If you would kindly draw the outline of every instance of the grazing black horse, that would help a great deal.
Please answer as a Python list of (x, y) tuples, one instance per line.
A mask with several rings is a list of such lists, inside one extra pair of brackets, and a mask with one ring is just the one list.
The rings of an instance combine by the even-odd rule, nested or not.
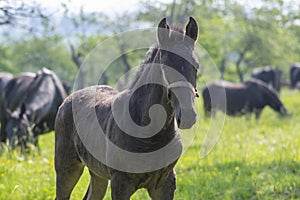
[[(253, 79), (243, 83), (233, 83), (225, 81), (219, 81), (213, 82), (209, 84), (203, 89), (202, 93), (204, 105), (204, 111), (207, 116), (214, 115), (217, 110), (220, 110), (231, 116), (242, 115), (254, 112), (256, 116), (256, 119), (258, 119), (262, 111), (265, 106), (269, 106), (275, 111), (283, 115), (288, 114), (286, 109), (276, 94), (276, 93), (269, 89), (266, 84), (258, 80)], [(224, 99), (226, 102), (221, 101), (220, 94), (225, 95)]]
[[(151, 198), (167, 200), (173, 199), (176, 186), (174, 167), (181, 154), (182, 146), (178, 128), (191, 128), (196, 120), (196, 115), (194, 104), (197, 71), (198, 63), (194, 53), (194, 46), (198, 33), (197, 22), (191, 17), (184, 34), (182, 30), (170, 28), (164, 17), (159, 24), (157, 34), (158, 43), (152, 46), (148, 52), (145, 60), (140, 66), (136, 76), (125, 90), (119, 92), (111, 87), (102, 85), (85, 88), (74, 93), (66, 99), (58, 111), (55, 127), (55, 158), (56, 180), (56, 199), (69, 199), (72, 191), (83, 171), (84, 166), (88, 167), (91, 176), (90, 184), (84, 199), (102, 199), (105, 194), (108, 182), (110, 179), (112, 200), (129, 200), (131, 195), (139, 188), (146, 188)], [(179, 125), (175, 118), (176, 112), (180, 113)], [(157, 104), (162, 105), (164, 112), (159, 112)], [(125, 126), (132, 121), (133, 125)]]
[(281, 78), (282, 70), (278, 68), (274, 68), (267, 66), (263, 68), (255, 68), (252, 73), (252, 77), (260, 80), (264, 82), (268, 85), (271, 85), (273, 89), (277, 91), (278, 92), (280, 92), (281, 84)]
[(9, 73), (5, 72), (0, 72), (0, 92), (2, 92), (4, 88), (7, 84), (13, 77), (13, 75)]
[[(35, 74), (26, 72), (18, 75), (11, 79), (6, 85), (3, 90), (1, 97), (1, 130), (0, 134), (1, 142), (5, 142), (7, 138), (6, 127), (8, 121), (12, 113), (10, 112), (17, 110), (21, 107), (21, 103), (25, 97), (28, 91), (28, 89), (35, 77)], [(17, 113), (13, 114), (17, 117)]]
[(6, 121), (8, 123), (3, 123), (3, 127), (2, 129), (6, 134), (11, 144), (14, 137), (18, 136), (18, 142), (27, 142), (28, 136), (28, 132), (32, 134), (35, 144), (37, 144), (38, 139), (38, 135), (49, 131), (54, 130), (55, 117), (59, 106), (66, 96), (66, 94), (62, 84), (54, 72), (46, 68), (42, 68), (35, 76), (22, 75), (11, 84), (9, 83), (6, 89), (6, 94), (4, 100), (5, 109), (7, 118)]
[(300, 79), (300, 63), (296, 63), (292, 65), (290, 69), (290, 86), (293, 90), (295, 88), (297, 84)]
[(2, 114), (1, 108), (2, 108), (2, 94), (4, 91), (4, 89), (9, 81), (13, 78), (13, 75), (9, 73), (5, 72), (0, 72), (0, 120), (2, 116), (1, 114)]

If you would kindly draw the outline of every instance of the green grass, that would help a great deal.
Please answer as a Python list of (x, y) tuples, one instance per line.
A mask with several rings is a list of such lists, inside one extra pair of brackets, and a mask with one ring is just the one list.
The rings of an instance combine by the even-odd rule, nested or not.
[[(199, 117), (199, 130), (192, 144), (182, 156), (176, 166), (177, 178), (177, 188), (175, 199), (181, 200), (222, 199), (300, 199), (300, 118), (300, 92), (284, 90), (281, 96), (284, 103), (292, 116), (287, 118), (280, 117), (268, 108), (263, 111), (260, 121), (256, 122), (253, 117), (226, 118), (221, 137), (213, 150), (204, 158), (200, 158), (200, 150), (204, 136), (210, 125), (210, 119)], [(0, 199), (53, 199), (55, 195), (55, 173), (53, 164), (54, 152), (54, 132), (40, 137), (41, 153), (35, 152), (25, 157), (19, 155), (16, 151), (12, 152), (2, 147), (2, 152), (0, 156)], [(81, 199), (85, 193), (90, 179), (86, 170), (73, 192), (72, 199)], [(137, 200), (150, 199), (145, 190), (140, 190), (131, 198)], [(199, 114), (203, 117), (203, 108), (199, 107)], [(105, 199), (110, 199), (110, 190), (108, 190)], [(184, 132), (185, 136), (190, 132)], [(199, 103), (201, 105), (201, 98)]]

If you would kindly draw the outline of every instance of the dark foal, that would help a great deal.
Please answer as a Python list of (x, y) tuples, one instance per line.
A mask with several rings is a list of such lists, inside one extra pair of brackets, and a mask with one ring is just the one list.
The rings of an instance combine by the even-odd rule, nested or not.
[(89, 170), (91, 178), (89, 187), (84, 199), (102, 199), (106, 192), (108, 181), (111, 180), (111, 195), (113, 200), (129, 200), (132, 194), (140, 188), (146, 188), (152, 199), (169, 200), (173, 199), (176, 186), (174, 167), (182, 152), (182, 145), (178, 128), (187, 129), (192, 127), (196, 121), (196, 114), (194, 106), (194, 99), (197, 95), (196, 90), (196, 79), (198, 64), (194, 51), (194, 46), (198, 33), (197, 22), (191, 17), (185, 31), (177, 29), (170, 28), (165, 19), (162, 19), (158, 26), (157, 35), (158, 42), (151, 47), (144, 62), (140, 66), (139, 71), (127, 88), (120, 92), (108, 86), (93, 86), (77, 91), (65, 99), (57, 114), (55, 128), (55, 159), (56, 181), (56, 199), (69, 199), (72, 191), (80, 177), (85, 165)]

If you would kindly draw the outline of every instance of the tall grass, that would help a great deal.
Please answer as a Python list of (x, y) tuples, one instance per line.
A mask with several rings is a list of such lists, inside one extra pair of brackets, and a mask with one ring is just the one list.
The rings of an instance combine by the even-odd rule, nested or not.
[[(176, 166), (177, 178), (177, 188), (175, 199), (185, 200), (216, 199), (300, 199), (300, 118), (300, 92), (284, 90), (281, 96), (284, 103), (292, 116), (285, 118), (280, 117), (269, 108), (263, 111), (261, 118), (258, 122), (252, 117), (226, 117), (221, 137), (213, 150), (204, 158), (200, 158), (200, 150), (204, 136), (211, 123), (210, 119), (204, 118), (202, 108), (199, 108), (199, 130), (190, 147), (184, 153)], [(54, 132), (40, 137), (41, 152), (35, 151), (25, 157), (15, 151), (11, 151), (2, 145), (0, 159), (0, 199), (53, 199), (55, 195), (54, 144)], [(89, 178), (86, 170), (72, 194), (72, 199), (81, 199), (87, 190)], [(145, 190), (140, 190), (131, 198), (137, 200), (150, 199)], [(110, 199), (110, 190), (108, 189), (105, 199)]]

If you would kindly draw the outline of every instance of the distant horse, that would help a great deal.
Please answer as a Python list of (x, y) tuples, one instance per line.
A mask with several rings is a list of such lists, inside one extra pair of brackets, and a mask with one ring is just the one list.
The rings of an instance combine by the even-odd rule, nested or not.
[[(177, 126), (186, 129), (192, 127), (196, 120), (196, 114), (194, 106), (194, 99), (196, 95), (196, 78), (198, 63), (194, 53), (194, 46), (198, 33), (197, 22), (191, 17), (184, 34), (182, 30), (170, 28), (165, 18), (159, 22), (157, 34), (158, 43), (153, 45), (148, 52), (146, 58), (139, 68), (138, 72), (126, 89), (120, 92), (108, 86), (93, 86), (78, 91), (72, 94), (64, 101), (59, 110), (56, 118), (55, 135), (56, 199), (69, 199), (72, 191), (83, 171), (84, 166), (88, 167), (91, 177), (89, 187), (85, 199), (103, 199), (109, 179), (111, 182), (112, 200), (129, 200), (131, 195), (139, 188), (146, 188), (151, 198), (167, 200), (173, 199), (176, 186), (174, 167), (181, 154), (182, 146)], [(121, 126), (125, 125), (130, 118), (136, 126), (146, 131), (135, 131), (133, 136), (125, 133)], [(163, 150), (158, 155), (163, 158), (146, 156), (147, 160), (140, 160), (140, 156), (147, 155), (153, 152), (160, 152), (160, 148), (171, 145), (173, 150), (168, 153)], [(114, 152), (116, 149), (134, 155), (133, 160)], [(158, 114), (155, 108), (157, 104), (163, 106), (165, 112)], [(98, 124), (103, 130), (104, 138), (98, 139), (99, 133)], [(140, 166), (139, 164), (149, 167), (146, 173), (142, 168), (133, 166)], [(162, 167), (153, 170), (159, 163), (164, 163)], [(116, 116), (121, 118), (121, 124), (117, 124)], [(94, 149), (97, 154), (91, 154), (90, 147)], [(101, 155), (105, 156), (103, 160), (95, 159)], [(163, 127), (156, 132), (156, 127), (161, 125)], [(173, 157), (171, 162), (167, 163), (168, 157)], [(89, 141), (90, 146), (86, 146), (85, 141)], [(128, 105), (129, 114), (125, 111)], [(115, 106), (117, 114), (113, 114)], [(176, 120), (176, 112), (180, 118)], [(150, 83), (140, 85), (145, 81)], [(93, 113), (95, 113), (96, 120), (94, 120)], [(162, 114), (165, 120), (160, 119)], [(125, 128), (133, 128), (129, 126)]]
[(267, 66), (263, 68), (255, 68), (252, 73), (252, 77), (260, 80), (264, 82), (268, 85), (271, 85), (273, 89), (277, 91), (278, 92), (280, 92), (281, 80), (281, 78), (282, 70), (278, 68), (274, 68)]
[(292, 65), (290, 69), (290, 85), (293, 90), (295, 88), (297, 84), (300, 79), (300, 63), (296, 63)]
[(9, 73), (5, 72), (0, 72), (0, 91), (2, 91), (6, 85), (13, 77), (13, 75)]
[(35, 74), (26, 72), (21, 74), (17, 75), (8, 82), (4, 88), (2, 92), (1, 99), (1, 130), (0, 134), (1, 142), (6, 142), (7, 137), (6, 128), (7, 123), (9, 119), (9, 118), (8, 114), (20, 107), (22, 102), (26, 95), (29, 87), (33, 81), (35, 77)]
[(27, 142), (28, 134), (31, 133), (34, 144), (37, 144), (38, 140), (38, 135), (54, 130), (55, 117), (59, 106), (63, 101), (66, 96), (66, 94), (62, 84), (54, 72), (46, 68), (42, 68), (35, 76), (21, 75), (24, 78), (19, 82), (23, 84), (14, 84), (15, 87), (7, 86), (4, 101), (6, 116), (7, 116), (6, 123), (3, 123), (3, 132), (4, 130), (11, 144), (14, 137), (18, 137), (18, 142)]
[[(269, 89), (266, 84), (258, 80), (253, 79), (243, 83), (233, 83), (225, 81), (219, 81), (213, 82), (209, 84), (203, 89), (202, 93), (204, 105), (204, 111), (207, 116), (214, 115), (217, 110), (220, 110), (231, 116), (243, 115), (249, 113), (255, 113), (256, 119), (258, 119), (262, 111), (265, 106), (269, 106), (275, 111), (282, 115), (286, 115), (287, 111), (286, 109), (276, 94), (276, 93)], [(226, 102), (220, 102), (220, 94), (225, 94), (225, 98)]]
[(2, 116), (1, 114), (2, 112), (1, 110), (2, 106), (1, 106), (3, 102), (2, 101), (2, 97), (1, 99), (3, 91), (8, 82), (13, 78), (13, 75), (9, 73), (5, 72), (0, 72), (0, 120)]

